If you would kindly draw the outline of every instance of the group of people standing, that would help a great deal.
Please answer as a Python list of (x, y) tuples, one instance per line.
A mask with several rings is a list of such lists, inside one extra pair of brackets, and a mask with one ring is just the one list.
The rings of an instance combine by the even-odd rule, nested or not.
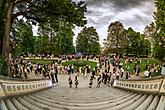
[(23, 78), (27, 79), (28, 77), (28, 73), (29, 75), (32, 71), (33, 67), (31, 62), (23, 60), (11, 60), (10, 63), (11, 67), (10, 65), (10, 70), (12, 74), (12, 77), (15, 78)]

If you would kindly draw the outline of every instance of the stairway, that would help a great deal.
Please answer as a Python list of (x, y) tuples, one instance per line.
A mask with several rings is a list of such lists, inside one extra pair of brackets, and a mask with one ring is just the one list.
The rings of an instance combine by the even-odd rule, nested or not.
[(118, 89), (111, 87), (104, 86), (100, 88), (77, 88), (79, 89), (73, 88), (71, 88), (60, 86), (56, 87), (53, 87), (49, 89), (34, 93), (25, 95), (12, 97), (1, 100), (1, 106), (2, 110), (164, 110), (165, 101), (164, 96), (162, 96), (147, 94), (135, 93)]

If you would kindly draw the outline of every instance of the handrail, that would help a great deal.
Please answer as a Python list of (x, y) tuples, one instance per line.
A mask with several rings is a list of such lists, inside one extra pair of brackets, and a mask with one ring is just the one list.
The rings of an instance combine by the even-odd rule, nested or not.
[(126, 80), (126, 79), (115, 80), (113, 86), (117, 88), (125, 89), (130, 91), (139, 92), (145, 93), (158, 94), (164, 94), (165, 96), (165, 76), (163, 75), (164, 76), (160, 76), (152, 78), (135, 79)]
[(47, 88), (52, 87), (52, 85), (51, 80), (42, 80), (28, 81), (24, 81), (8, 80), (0, 80), (0, 98), (2, 97), (6, 97), (15, 95), (28, 93), (37, 91), (42, 89), (46, 89)]

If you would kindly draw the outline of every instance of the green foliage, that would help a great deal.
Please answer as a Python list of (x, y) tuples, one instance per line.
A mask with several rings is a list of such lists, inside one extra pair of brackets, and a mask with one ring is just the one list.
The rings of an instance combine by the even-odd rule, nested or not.
[(40, 37), (37, 38), (37, 42), (40, 42), (40, 44), (36, 43), (36, 47), (39, 47), (35, 49), (38, 51), (36, 52), (41, 53), (52, 53), (57, 55), (58, 54), (70, 54), (74, 53), (73, 38), (74, 32), (73, 34), (72, 27), (70, 24), (64, 22), (60, 22), (59, 30), (55, 32), (56, 29), (52, 28), (50, 28), (48, 23), (43, 26), (40, 26), (39, 29), (39, 33)]
[(7, 75), (6, 71), (7, 73), (7, 67), (6, 63), (2, 57), (0, 57), (0, 75)]
[(122, 51), (119, 51), (119, 48), (121, 48), (125, 47), (126, 43), (126, 39), (124, 39), (125, 32), (124, 34), (123, 32), (124, 28), (123, 24), (118, 21), (114, 22), (113, 22), (109, 25), (108, 29), (108, 33), (107, 37), (108, 47), (109, 47), (114, 51), (112, 52), (119, 53)]
[(77, 43), (77, 51), (82, 53), (85, 54), (100, 54), (101, 51), (100, 50), (99, 37), (97, 32), (95, 31), (97, 30), (92, 27), (84, 27), (83, 29), (78, 35), (76, 45)]
[(156, 41), (154, 49), (155, 57), (161, 60), (165, 59), (165, 4), (164, 0), (155, 0), (155, 3), (157, 8), (157, 12), (155, 13), (156, 23), (157, 35), (155, 41)]
[[(155, 59), (141, 59), (140, 68), (140, 72), (144, 72), (146, 69), (146, 65), (150, 64), (152, 65), (156, 64), (154, 65), (160, 65), (161, 63), (159, 60)], [(135, 61), (131, 62), (133, 63), (125, 64), (124, 62), (126, 61), (123, 59), (119, 60), (121, 61), (122, 64), (123, 62), (123, 67), (126, 71), (129, 64), (130, 68), (129, 70), (132, 74), (133, 73)]]
[(13, 50), (13, 56), (16, 57), (23, 53), (32, 53), (34, 52), (34, 48), (35, 38), (34, 40), (32, 29), (32, 25), (29, 23), (25, 22), (22, 20), (21, 20), (16, 24), (16, 28), (13, 30), (14, 40), (15, 46)]
[(151, 51), (151, 43), (147, 40), (143, 38), (145, 37), (144, 35), (139, 33), (139, 32), (134, 31), (132, 28), (124, 29), (123, 24), (117, 21), (112, 23), (111, 23), (108, 29), (108, 33), (107, 40), (108, 44), (107, 45), (111, 48), (107, 50), (111, 53), (127, 54), (131, 54), (139, 56), (142, 55), (149, 55)]
[[(4, 1), (0, 1), (0, 25), (1, 23), (0, 30), (0, 35), (3, 35), (4, 30), (4, 24), (3, 26), (5, 15), (9, 7), (8, 3), (9, 4), (14, 4), (11, 8), (14, 8), (10, 10), (14, 12), (8, 12), (11, 13), (11, 28), (10, 26), (6, 28), (5, 29), (10, 31), (12, 27), (12, 31), (16, 31), (18, 33), (14, 33), (15, 35), (11, 36), (15, 38), (17, 37), (19, 39), (14, 39), (14, 41), (16, 45), (16, 50), (12, 53), (16, 54), (13, 56), (17, 56), (23, 52), (42, 52), (51, 53), (53, 52), (57, 54), (60, 53), (73, 53), (73, 34), (71, 31), (74, 26), (84, 26), (86, 23), (85, 15), (84, 14), (86, 11), (86, 6), (85, 2), (81, 2), (77, 3), (73, 2), (70, 0), (8, 0), (10, 1), (2, 0)], [(56, 47), (56, 42), (54, 42), (55, 39), (49, 39), (49, 47), (37, 49), (36, 48), (42, 46), (38, 45), (33, 45), (31, 44), (31, 46), (35, 46), (33, 47), (29, 47), (29, 42), (25, 42), (25, 46), (28, 48), (23, 48), (19, 42), (22, 42), (19, 37), (23, 36), (20, 34), (23, 34), (24, 41), (30, 41), (32, 37), (29, 38), (29, 36), (32, 36), (30, 31), (30, 27), (31, 28), (29, 24), (36, 25), (40, 25), (38, 26), (42, 27), (46, 26), (48, 28), (41, 29), (48, 32), (47, 33), (39, 37), (44, 37), (43, 39), (37, 38), (31, 43), (35, 43), (40, 43), (40, 41), (47, 40), (47, 34), (49, 38), (50, 38), (49, 33), (57, 34), (59, 31), (63, 31), (58, 36), (61, 40), (61, 36), (63, 37), (61, 41), (61, 43), (64, 39), (66, 40), (64, 44), (59, 44), (63, 47), (59, 47), (59, 48), (63, 50), (59, 52), (59, 50), (57, 45)], [(19, 19), (16, 19), (20, 16), (21, 16), (27, 20), (26, 23), (23, 24), (18, 23)], [(3, 38), (7, 36), (1, 36), (0, 42), (0, 46), (2, 44)], [(61, 26), (61, 22), (66, 24), (65, 26), (63, 25)], [(9, 44), (6, 44), (5, 47), (9, 47)], [(66, 29), (61, 29), (61, 27), (64, 27)], [(50, 48), (51, 47), (55, 47), (55, 48)], [(18, 27), (17, 22), (19, 25)], [(35, 50), (33, 50), (34, 48), (35, 47)], [(8, 37), (7, 40), (9, 40)], [(55, 52), (54, 50), (56, 48)], [(24, 26), (26, 25), (27, 27)]]

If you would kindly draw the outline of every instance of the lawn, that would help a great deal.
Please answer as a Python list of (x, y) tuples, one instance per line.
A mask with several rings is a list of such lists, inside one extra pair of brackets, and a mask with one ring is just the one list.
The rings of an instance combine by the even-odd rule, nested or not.
[[(156, 59), (146, 59), (148, 60), (144, 59), (141, 59), (140, 68), (140, 72), (144, 72), (146, 70), (146, 66), (149, 64), (151, 64), (154, 65), (152, 64), (158, 65), (162, 64), (160, 63), (162, 62)], [(126, 71), (126, 69), (129, 64), (130, 68), (129, 70), (132, 74), (133, 73), (135, 61), (131, 62), (133, 63), (126, 64), (124, 63), (124, 59), (119, 60), (121, 61), (122, 64), (123, 62), (123, 67)], [(161, 73), (155, 73), (151, 76), (156, 76), (160, 74)]]
[(38, 63), (39, 64), (49, 64), (53, 62), (55, 60), (47, 59), (26, 59), (26, 61), (29, 61), (34, 64)]
[(80, 60), (70, 60), (72, 61), (68, 61), (62, 62), (63, 67), (64, 66), (73, 65), (74, 67), (74, 72), (76, 72), (76, 68), (81, 66), (82, 67), (88, 65), (90, 65), (91, 69), (90, 70), (92, 71), (94, 67), (95, 67), (97, 63), (92, 61)]

